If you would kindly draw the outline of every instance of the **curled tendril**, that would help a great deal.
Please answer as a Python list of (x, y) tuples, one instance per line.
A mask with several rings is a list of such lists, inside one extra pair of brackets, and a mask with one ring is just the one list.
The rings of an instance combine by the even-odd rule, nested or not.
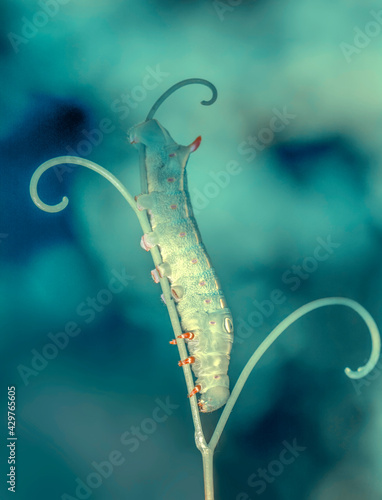
[(173, 93), (180, 88), (187, 85), (194, 84), (201, 84), (206, 86), (211, 89), (213, 94), (211, 99), (208, 101), (203, 100), (201, 103), (203, 105), (212, 105), (216, 101), (217, 97), (217, 89), (212, 83), (207, 80), (198, 78), (192, 78), (190, 79), (182, 80), (168, 89), (154, 104), (148, 114), (146, 120), (147, 121), (153, 118), (157, 110), (166, 99)]
[(61, 156), (45, 162), (36, 169), (31, 179), (30, 186), (30, 194), (33, 201), (41, 210), (52, 213), (56, 213), (65, 209), (69, 202), (68, 198), (64, 196), (61, 202), (55, 205), (46, 205), (39, 197), (37, 190), (38, 183), (41, 176), (44, 172), (53, 167), (62, 164), (76, 164), (90, 169), (96, 172), (105, 178), (114, 185), (131, 206), (136, 213), (139, 213), (134, 199), (120, 181), (112, 174), (107, 170), (99, 165), (89, 160), (77, 157), (67, 156)]
[[(187, 85), (196, 84), (201, 84), (206, 86), (210, 88), (212, 92), (212, 98), (208, 101), (204, 100), (200, 102), (203, 105), (212, 105), (216, 101), (218, 93), (216, 87), (212, 83), (207, 80), (198, 78), (192, 78), (183, 80), (172, 86), (163, 94), (159, 97), (150, 110), (146, 118), (146, 121), (151, 120), (154, 116), (156, 112), (163, 102), (172, 94), (178, 89)], [(147, 193), (148, 186), (147, 185), (146, 171), (145, 154), (145, 146), (142, 144), (139, 145), (140, 166), (141, 188), (142, 193)]]
[(214, 450), (231, 412), (247, 380), (253, 369), (262, 356), (279, 336), (291, 325), (297, 320), (306, 314), (321, 307), (337, 305), (341, 305), (349, 307), (359, 314), (365, 322), (369, 330), (372, 343), (371, 354), (367, 363), (363, 366), (354, 371), (349, 368), (345, 368), (345, 374), (350, 378), (355, 379), (359, 379), (367, 375), (373, 370), (377, 363), (380, 356), (381, 342), (379, 330), (374, 320), (368, 311), (357, 302), (351, 299), (340, 297), (330, 297), (313, 301), (299, 308), (278, 324), (256, 350), (247, 363), (240, 375), (222, 413), (208, 446)]

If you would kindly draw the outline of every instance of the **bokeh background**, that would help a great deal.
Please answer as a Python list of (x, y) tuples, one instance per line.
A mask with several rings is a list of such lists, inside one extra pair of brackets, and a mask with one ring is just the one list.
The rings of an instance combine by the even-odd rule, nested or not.
[[(192, 420), (176, 349), (168, 344), (173, 334), (158, 286), (151, 280), (152, 259), (139, 246), (141, 231), (135, 216), (120, 194), (103, 178), (81, 167), (64, 167), (45, 173), (38, 188), (42, 200), (53, 205), (68, 194), (70, 205), (58, 215), (42, 212), (30, 201), (29, 180), (40, 163), (56, 156), (75, 154), (94, 160), (115, 174), (134, 195), (140, 192), (137, 153), (125, 139), (128, 128), (144, 120), (154, 101), (174, 83), (189, 77), (209, 78), (218, 88), (219, 98), (211, 108), (198, 104), (211, 95), (207, 88), (192, 85), (175, 93), (156, 114), (178, 143), (189, 144), (200, 134), (204, 141), (188, 164), (189, 184), (199, 226), (235, 319), (236, 333), (229, 373), (233, 383), (254, 349), (283, 318), (308, 301), (327, 296), (346, 296), (361, 302), (382, 325), (382, 183), (381, 144), (382, 68), (382, 5), (372, 1), (232, 0), (216, 1), (18, 0), (1, 2), (0, 231), (1, 275), (1, 411), (2, 441), (0, 498), (10, 498), (6, 483), (6, 386), (17, 386), (17, 499), (171, 500), (203, 499), (201, 456), (194, 446)], [(281, 337), (255, 368), (231, 416), (216, 453), (216, 498), (223, 500), (337, 500), (380, 499), (382, 494), (381, 467), (382, 419), (380, 363), (363, 383), (351, 383), (342, 370), (362, 365), (370, 353), (370, 337), (364, 324), (349, 308), (335, 307), (320, 309), (300, 320)], [(100, 483), (94, 466), (112, 458), (120, 461), (112, 470), (106, 466)], [(159, 404), (172, 404), (163, 422), (150, 421)], [(66, 330), (76, 334), (61, 348), (47, 347)], [(211, 434), (220, 412), (202, 418), (207, 435)], [(118, 293), (107, 292), (114, 276), (120, 276)], [(299, 446), (295, 455), (281, 455), (287, 444)], [(259, 487), (259, 469), (266, 470), (268, 480)], [(281, 465), (280, 456), (287, 456), (289, 464)]]

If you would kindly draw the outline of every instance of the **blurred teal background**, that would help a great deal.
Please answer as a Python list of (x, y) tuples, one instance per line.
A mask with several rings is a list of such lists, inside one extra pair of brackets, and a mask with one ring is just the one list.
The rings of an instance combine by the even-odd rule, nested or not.
[[(144, 120), (154, 101), (174, 83), (189, 77), (207, 78), (218, 88), (219, 98), (211, 108), (199, 104), (211, 94), (204, 86), (189, 86), (177, 92), (160, 108), (156, 117), (179, 143), (188, 145), (200, 134), (204, 140), (188, 164), (189, 185), (203, 239), (217, 271), (234, 318), (236, 333), (229, 374), (234, 383), (248, 358), (273, 327), (297, 307), (323, 296), (346, 296), (361, 302), (382, 325), (382, 248), (381, 91), (382, 6), (370, 1), (207, 1), (15, 0), (1, 3), (0, 233), (1, 423), (3, 430), (0, 499), (12, 496), (7, 490), (6, 409), (7, 386), (17, 386), (17, 498), (120, 500), (203, 499), (201, 457), (194, 444), (192, 423), (177, 351), (167, 343), (173, 336), (167, 312), (160, 300), (160, 289), (151, 280), (152, 259), (139, 246), (141, 231), (133, 212), (114, 188), (97, 174), (75, 166), (45, 173), (38, 188), (43, 201), (54, 204), (67, 194), (71, 203), (61, 214), (42, 213), (29, 198), (29, 181), (35, 169), (45, 160), (70, 153), (89, 158), (113, 172), (133, 194), (140, 194), (138, 156), (125, 137), (129, 127)], [(296, 323), (267, 353), (252, 374), (229, 421), (216, 454), (216, 498), (223, 500), (338, 500), (380, 499), (382, 494), (380, 443), (382, 436), (380, 364), (364, 382), (352, 383), (342, 370), (362, 365), (370, 353), (370, 339), (363, 322), (348, 308), (334, 307), (318, 310)], [(287, 443), (301, 447), (286, 465), (279, 462)], [(210, 436), (220, 412), (202, 418)], [(259, 469), (266, 469), (267, 479), (259, 486)]]

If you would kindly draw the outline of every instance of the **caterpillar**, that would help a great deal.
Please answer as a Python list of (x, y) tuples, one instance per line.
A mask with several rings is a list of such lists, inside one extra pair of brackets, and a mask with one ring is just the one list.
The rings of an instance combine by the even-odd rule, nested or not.
[[(190, 356), (179, 362), (180, 366), (190, 364), (197, 379), (190, 397), (200, 392), (198, 404), (201, 412), (211, 412), (220, 408), (227, 402), (229, 395), (229, 379), (227, 374), (233, 338), (233, 321), (217, 276), (203, 243), (194, 215), (188, 190), (186, 166), (191, 153), (197, 150), (201, 142), (200, 135), (188, 147), (177, 144), (166, 129), (153, 117), (159, 106), (175, 91), (185, 85), (199, 83), (208, 86), (214, 94), (210, 101), (201, 101), (206, 105), (212, 104), (217, 99), (217, 90), (209, 81), (201, 79), (188, 79), (173, 85), (158, 99), (149, 112), (145, 121), (131, 128), (128, 132), (129, 142), (141, 152), (141, 194), (135, 198), (139, 210), (147, 210), (152, 231), (142, 236), (141, 247), (148, 251), (154, 246), (158, 246), (163, 261), (151, 273), (155, 282), (159, 282), (159, 278), (167, 277), (170, 283), (172, 297), (175, 302), (183, 333), (179, 336), (185, 339)], [(175, 339), (169, 343), (177, 344)]]

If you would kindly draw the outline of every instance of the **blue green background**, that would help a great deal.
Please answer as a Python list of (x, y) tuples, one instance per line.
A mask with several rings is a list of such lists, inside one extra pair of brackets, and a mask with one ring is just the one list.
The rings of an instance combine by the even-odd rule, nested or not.
[[(76, 478), (83, 480), (116, 449), (125, 460), (87, 496), (93, 500), (203, 499), (201, 457), (195, 447), (189, 406), (176, 348), (169, 345), (172, 334), (167, 312), (160, 300), (160, 289), (151, 279), (152, 260), (139, 246), (141, 231), (133, 212), (114, 188), (94, 173), (79, 167), (46, 172), (38, 189), (44, 202), (55, 204), (68, 194), (70, 205), (58, 215), (41, 212), (31, 201), (28, 184), (34, 171), (43, 161), (75, 151), (112, 171), (134, 195), (140, 194), (138, 156), (128, 142), (126, 131), (143, 120), (155, 100), (174, 83), (189, 77), (207, 78), (218, 88), (219, 98), (211, 108), (199, 104), (210, 97), (209, 89), (194, 85), (178, 91), (158, 110), (157, 117), (178, 143), (188, 144), (202, 134), (202, 146), (189, 158), (189, 185), (203, 239), (218, 274), (237, 327), (229, 374), (234, 383), (248, 358), (273, 327), (299, 306), (323, 296), (346, 296), (361, 302), (382, 325), (382, 211), (381, 88), (382, 12), (376, 2), (277, 0), (229, 1), (34, 1), (1, 2), (0, 229), (1, 418), (2, 435), (0, 499), (11, 497), (6, 484), (6, 386), (17, 386), (17, 492), (19, 500), (75, 498)], [(363, 383), (353, 384), (342, 370), (362, 365), (370, 353), (370, 339), (363, 322), (348, 308), (334, 307), (318, 310), (296, 323), (266, 354), (249, 378), (224, 432), (215, 457), (216, 498), (223, 500), (336, 500), (381, 499), (381, 447), (382, 437), (380, 365)], [(150, 419), (159, 399), (179, 406), (132, 452), (121, 441), (122, 434)], [(43, 369), (22, 377), (23, 367), (32, 368), (32, 358), (71, 322), (76, 322), (81, 330)], [(274, 470), (285, 443), (295, 441), (305, 449), (258, 493), (252, 478), (259, 468)], [(83, 314), (83, 302), (107, 289), (114, 272), (124, 272), (134, 278), (93, 316)], [(271, 138), (264, 131), (282, 109), (291, 117)], [(313, 261), (319, 238), (337, 244), (323, 261)], [(219, 414), (203, 416), (206, 433), (210, 436)], [(252, 136), (261, 145), (248, 154), (242, 150)], [(235, 175), (222, 174), (233, 161), (237, 168)], [(279, 289), (283, 303), (269, 304)], [(299, 279), (295, 265), (310, 268)], [(158, 81), (146, 75), (156, 71)], [(99, 134), (101, 122), (108, 131)]]

